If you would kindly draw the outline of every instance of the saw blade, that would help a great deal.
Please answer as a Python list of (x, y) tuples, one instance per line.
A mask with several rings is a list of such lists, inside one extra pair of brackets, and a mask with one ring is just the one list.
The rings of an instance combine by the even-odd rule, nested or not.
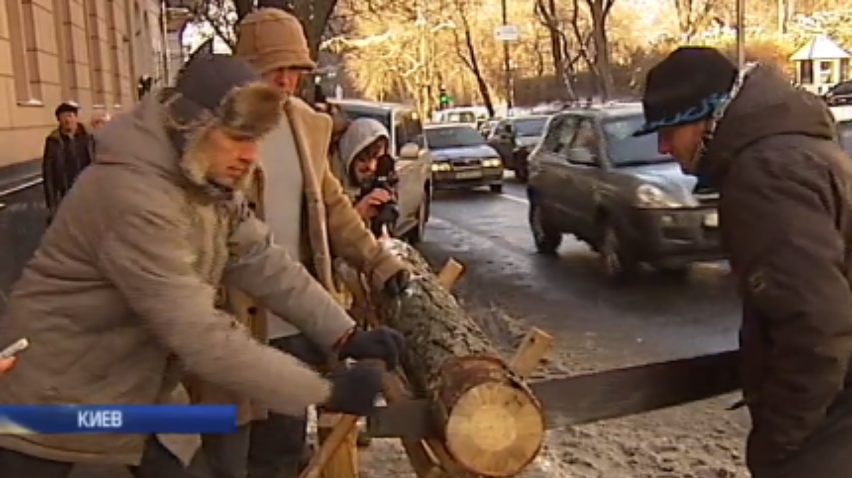
[[(609, 370), (530, 383), (530, 389), (542, 403), (548, 430), (633, 415), (707, 399), (735, 391), (739, 388), (738, 365), (739, 351), (729, 351), (696, 357)], [(414, 399), (382, 407), (368, 418), (368, 432), (374, 437), (424, 438), (437, 437), (439, 433), (433, 418), (433, 405), (428, 399)]]
[(738, 370), (739, 358), (738, 350), (707, 355), (629, 367), (531, 383), (530, 388), (543, 404), (548, 429), (552, 429), (638, 414), (707, 399), (735, 391), (740, 387)]

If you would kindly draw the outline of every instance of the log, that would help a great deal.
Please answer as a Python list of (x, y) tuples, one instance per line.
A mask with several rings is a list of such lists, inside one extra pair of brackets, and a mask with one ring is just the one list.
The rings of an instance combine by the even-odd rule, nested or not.
[(542, 447), (545, 434), (545, 423), (541, 405), (523, 381), (500, 357), (481, 328), (459, 305), (451, 293), (445, 289), (422, 256), (412, 247), (400, 241), (388, 241), (385, 246), (412, 268), (412, 282), (409, 292), (399, 299), (389, 300), (377, 293), (374, 300), (385, 324), (401, 332), (408, 341), (402, 364), (414, 396), (432, 399), (436, 406), (436, 426), (442, 433), (443, 444), (453, 460), (468, 473), (485, 477), (504, 478), (515, 476), (536, 458)]

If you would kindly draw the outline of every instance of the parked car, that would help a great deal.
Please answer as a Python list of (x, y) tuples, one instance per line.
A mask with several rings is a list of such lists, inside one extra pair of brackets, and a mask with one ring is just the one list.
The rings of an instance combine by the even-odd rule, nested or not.
[(431, 171), (432, 155), (424, 141), (423, 126), (416, 109), (407, 105), (355, 100), (330, 100), (336, 105), (351, 119), (367, 117), (380, 121), (391, 134), (390, 153), (396, 160), (399, 181), (397, 191), (400, 215), (393, 234), (414, 244), (422, 241), (430, 214), (433, 188)]
[(437, 111), (433, 114), (434, 123), (444, 123), (463, 124), (471, 126), (475, 128), (483, 121), (487, 120), (488, 116), (488, 112), (485, 107), (477, 106), (469, 106), (465, 107), (457, 107), (449, 108)]
[(485, 139), (489, 138), (495, 127), (499, 121), (498, 119), (492, 119), (486, 120), (481, 122), (478, 128), (478, 130)]
[(684, 273), (692, 262), (719, 260), (723, 257), (719, 243), (717, 207), (718, 194), (698, 187), (694, 176), (684, 174), (675, 159), (658, 153), (656, 135), (632, 137), (644, 121), (640, 105), (606, 105), (565, 111), (552, 117), (542, 141), (530, 156), (530, 177), (528, 187), (530, 225), (537, 250), (545, 254), (555, 254), (565, 234), (570, 234), (587, 243), (598, 253), (605, 273), (613, 279), (629, 279), (644, 262), (661, 271)]
[(531, 115), (526, 116), (506, 118), (497, 123), (489, 136), (488, 141), (500, 154), (506, 168), (512, 170), (520, 181), (526, 182), (528, 177), (528, 170), (527, 165), (528, 157), (533, 148), (539, 143), (550, 115)]
[(838, 122), (838, 130), (841, 141), (846, 152), (852, 157), (852, 119), (846, 119)]
[(828, 103), (829, 106), (835, 106), (852, 105), (852, 80), (841, 82), (831, 87), (823, 96), (824, 100)]
[(488, 186), (492, 192), (502, 192), (503, 165), (499, 154), (489, 145), (478, 131), (469, 126), (444, 124), (445, 125), (430, 125), (425, 128), (426, 142), (433, 154), (432, 171), (435, 188), (471, 188)]

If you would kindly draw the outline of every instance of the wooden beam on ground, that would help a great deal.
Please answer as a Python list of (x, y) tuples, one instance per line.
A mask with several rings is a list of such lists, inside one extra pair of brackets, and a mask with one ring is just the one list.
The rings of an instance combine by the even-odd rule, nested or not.
[(438, 274), (437, 278), (439, 283), (449, 292), (464, 272), (465, 269), (463, 265), (452, 258), (447, 260), (444, 266)]
[(524, 378), (528, 378), (535, 370), (549, 351), (553, 341), (553, 337), (540, 329), (536, 328), (530, 329), (510, 362), (510, 366), (513, 371)]

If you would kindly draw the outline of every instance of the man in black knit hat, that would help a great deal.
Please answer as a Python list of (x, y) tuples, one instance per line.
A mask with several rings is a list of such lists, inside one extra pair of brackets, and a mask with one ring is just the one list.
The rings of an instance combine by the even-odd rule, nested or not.
[(93, 144), (93, 138), (90, 131), (78, 120), (79, 106), (73, 103), (66, 102), (59, 105), (54, 112), (58, 125), (45, 139), (42, 167), (43, 185), (46, 205), (49, 220), (54, 216), (63, 198), (68, 192), (81, 172), (91, 163), (94, 155)]
[[(115, 119), (99, 138), (96, 161), (85, 170), (67, 197), (12, 293), (0, 331), (0, 348), (25, 337), (31, 345), (0, 381), (0, 404), (186, 404), (188, 397), (180, 383), (187, 373), (283, 414), (300, 414), (307, 406), (320, 404), (342, 413), (369, 415), (380, 391), (382, 371), (365, 364), (337, 371), (327, 380), (291, 356), (255, 341), (231, 316), (215, 307), (217, 285), (222, 283), (242, 290), (307, 334), (331, 360), (375, 358), (395, 367), (403, 339), (391, 331), (359, 331), (341, 307), (303, 267), (275, 244), (267, 226), (255, 218), (241, 191), (259, 157), (258, 142), (280, 122), (284, 97), (278, 89), (262, 84), (250, 65), (226, 56), (204, 56), (194, 59), (180, 74), (176, 88), (147, 96), (137, 107)], [(128, 465), (137, 478), (196, 478), (184, 466), (198, 464), (200, 439), (197, 435), (91, 434), (0, 435), (0, 478), (67, 478), (79, 462)]]
[(744, 403), (749, 408), (753, 426), (748, 439), (746, 461), (754, 478), (837, 478), (850, 476), (849, 454), (852, 449), (852, 309), (852, 164), (838, 143), (831, 114), (819, 97), (796, 89), (771, 68), (753, 64), (740, 71), (715, 48), (684, 47), (677, 49), (648, 73), (643, 100), (646, 123), (636, 135), (657, 133), (660, 152), (676, 157), (684, 170), (697, 176), (700, 182), (721, 192), (719, 210), (722, 240), (739, 281), (743, 302), (743, 319), (740, 333)]

